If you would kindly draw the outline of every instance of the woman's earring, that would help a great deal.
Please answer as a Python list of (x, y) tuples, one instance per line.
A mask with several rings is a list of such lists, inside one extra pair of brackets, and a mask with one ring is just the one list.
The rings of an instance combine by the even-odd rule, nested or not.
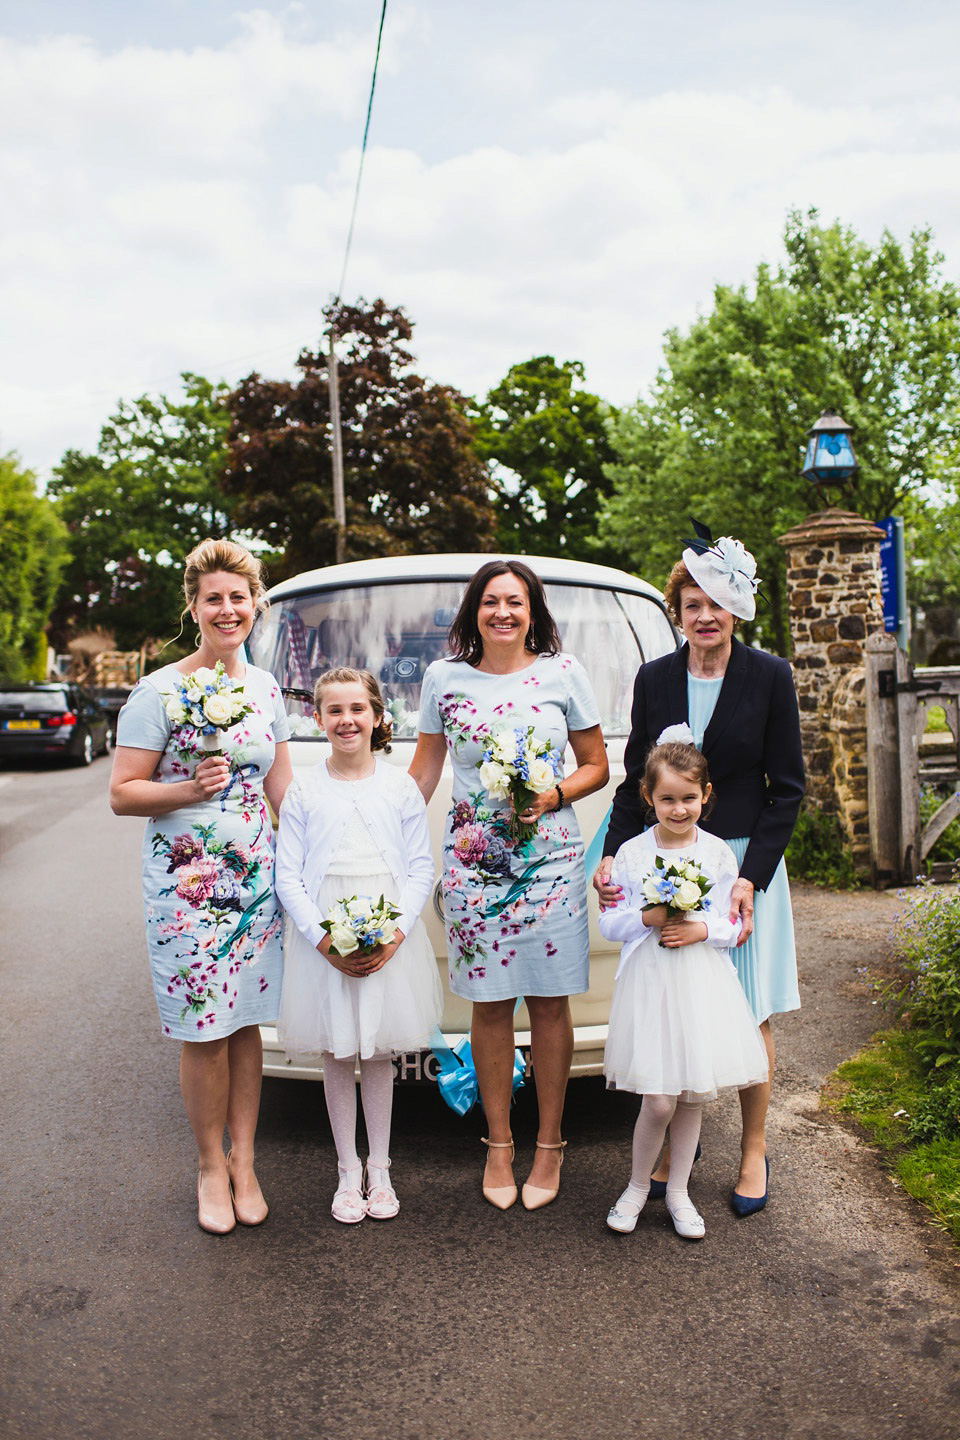
[(533, 624), (531, 624), (528, 630), (526, 641), (526, 646), (531, 650), (535, 649), (535, 630)]

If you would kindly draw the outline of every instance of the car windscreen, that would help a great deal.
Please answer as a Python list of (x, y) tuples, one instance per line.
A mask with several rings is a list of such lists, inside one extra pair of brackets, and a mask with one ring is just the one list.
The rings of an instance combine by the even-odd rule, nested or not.
[(12, 709), (34, 713), (64, 712), (67, 708), (67, 698), (64, 691), (6, 690), (0, 692), (0, 709)]
[[(447, 634), (464, 590), (463, 580), (423, 580), (315, 590), (273, 601), (267, 613), (259, 618), (247, 645), (253, 662), (274, 674), (283, 689), (293, 738), (320, 738), (313, 717), (312, 686), (320, 672), (335, 665), (368, 670), (378, 678), (394, 722), (394, 738), (416, 738), (422, 676), (430, 663), (448, 653)], [(606, 735), (628, 734), (633, 682), (640, 662), (675, 649), (675, 634), (662, 607), (653, 599), (629, 592), (587, 585), (546, 583), (547, 601), (561, 635), (562, 648), (580, 659), (590, 676)]]

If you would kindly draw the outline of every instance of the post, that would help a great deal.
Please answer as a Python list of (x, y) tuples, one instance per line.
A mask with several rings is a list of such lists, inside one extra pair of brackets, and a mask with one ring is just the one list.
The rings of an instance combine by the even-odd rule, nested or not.
[(919, 766), (918, 707), (916, 692), (908, 687), (911, 676), (911, 668), (905, 652), (896, 647), (896, 682), (899, 688), (896, 699), (899, 737), (900, 793), (900, 868), (902, 883), (913, 885), (916, 881), (921, 863), (921, 831), (918, 776)]
[(893, 635), (881, 631), (867, 637), (865, 651), (866, 675), (867, 777), (871, 878), (875, 888), (901, 880), (900, 759), (898, 738), (896, 680), (897, 676), (897, 642)]
[(332, 457), (334, 513), (337, 526), (335, 559), (337, 564), (343, 564), (345, 557), (346, 523), (342, 439), (340, 418), (339, 385), (337, 361), (334, 345), (334, 330), (332, 325), (329, 334), (329, 389), (332, 435)]

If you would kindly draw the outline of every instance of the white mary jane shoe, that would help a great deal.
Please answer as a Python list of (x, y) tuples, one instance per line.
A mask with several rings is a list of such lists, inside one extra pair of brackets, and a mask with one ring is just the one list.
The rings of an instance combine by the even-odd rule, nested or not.
[(384, 1167), (376, 1166), (368, 1162), (365, 1173), (366, 1214), (372, 1219), (385, 1220), (396, 1216), (400, 1208), (400, 1203), (391, 1183), (389, 1175), (390, 1163), (389, 1159)]
[(690, 1240), (702, 1240), (705, 1235), (705, 1223), (686, 1193), (676, 1197), (671, 1196), (669, 1192), (666, 1197), (666, 1206), (672, 1220), (676, 1233), (682, 1238)]
[(631, 1198), (630, 1191), (632, 1187), (628, 1186), (608, 1213), (606, 1222), (608, 1227), (617, 1232), (626, 1234), (631, 1233), (635, 1230), (639, 1216), (643, 1209), (646, 1202), (646, 1195), (641, 1202)]

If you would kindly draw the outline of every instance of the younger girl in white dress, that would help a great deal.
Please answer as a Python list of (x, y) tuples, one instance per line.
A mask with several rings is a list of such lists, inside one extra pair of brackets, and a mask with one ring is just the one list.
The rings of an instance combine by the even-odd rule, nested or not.
[[(377, 757), (376, 751), (389, 749), (390, 727), (377, 681), (369, 672), (340, 668), (322, 673), (315, 685), (316, 719), (331, 744), (331, 757), (291, 783), (280, 813), (276, 860), (276, 890), (292, 922), (285, 939), (283, 984), (278, 1025), (279, 1040), (291, 1055), (322, 1056), (325, 1098), (337, 1152), (340, 1182), (331, 1207), (334, 1218), (345, 1223), (392, 1218), (400, 1207), (388, 1173), (393, 1090), (392, 1051), (425, 1048), (442, 1011), (442, 995), (435, 957), (419, 916), (433, 885), (435, 871), (423, 797), (406, 772)], [(337, 900), (384, 896), (401, 910), (392, 942), (344, 957), (330, 952), (331, 939), (321, 924)], [(358, 1155), (355, 1067), (359, 1056), (361, 1095), (370, 1157), (364, 1170)]]
[[(631, 1181), (607, 1216), (607, 1225), (624, 1234), (634, 1230), (649, 1193), (650, 1178), (669, 1126), (671, 1138), (671, 1165), (665, 1200), (677, 1234), (687, 1239), (702, 1239), (706, 1228), (687, 1191), (700, 1132), (703, 1101), (725, 1086), (748, 1087), (768, 1079), (768, 1060), (763, 1040), (727, 952), (736, 941), (741, 922), (728, 919), (732, 886), (738, 875), (738, 863), (726, 843), (696, 826), (711, 793), (706, 763), (686, 725), (669, 727), (648, 754), (641, 786), (644, 799), (656, 814), (657, 824), (619, 848), (611, 874), (624, 891), (618, 905), (600, 912), (600, 930), (608, 939), (624, 942), (616, 978), (604, 1063), (608, 1086), (644, 1095), (634, 1133)], [(697, 910), (669, 916), (667, 903), (652, 904), (642, 886), (657, 874), (657, 857), (668, 867), (692, 860), (712, 884)]]

